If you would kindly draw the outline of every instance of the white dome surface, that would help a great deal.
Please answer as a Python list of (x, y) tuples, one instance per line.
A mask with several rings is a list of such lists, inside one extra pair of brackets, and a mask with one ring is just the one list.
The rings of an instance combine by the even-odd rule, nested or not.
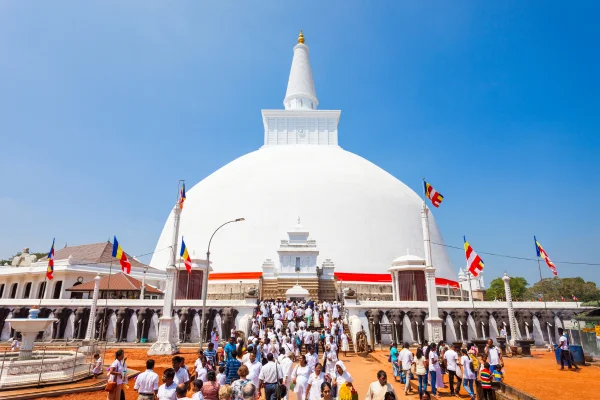
[[(387, 273), (393, 261), (409, 249), (411, 253), (424, 258), (421, 216), (422, 198), (400, 181), (374, 164), (337, 146), (288, 145), (266, 147), (238, 158), (215, 172), (187, 191), (187, 197), (181, 216), (179, 237), (183, 236), (193, 259), (205, 254), (210, 237), (216, 228), (227, 221), (242, 217), (245, 221), (228, 225), (217, 233), (211, 244), (211, 264), (216, 272), (237, 272), (260, 271), (264, 259), (271, 258), (279, 268), (278, 248), (281, 240), (288, 238), (287, 233), (299, 217), (320, 251), (319, 263), (331, 258), (338, 272)], [(438, 277), (456, 280), (456, 275), (444, 247), (432, 245), (432, 259)], [(171, 245), (174, 224), (172, 211), (156, 245), (156, 251)], [(152, 267), (163, 269), (168, 265), (170, 257), (169, 250), (155, 253), (150, 263)], [(444, 243), (431, 213), (429, 217), (431, 240), (437, 243)]]

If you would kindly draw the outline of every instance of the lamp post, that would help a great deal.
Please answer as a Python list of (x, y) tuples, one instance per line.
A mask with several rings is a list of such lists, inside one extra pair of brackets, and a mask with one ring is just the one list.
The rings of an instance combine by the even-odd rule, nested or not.
[(208, 279), (210, 264), (210, 247), (212, 240), (215, 235), (220, 229), (226, 225), (231, 223), (245, 221), (245, 218), (238, 218), (224, 223), (215, 230), (211, 236), (209, 242), (206, 255), (206, 269), (203, 276), (202, 297), (202, 313), (200, 321), (200, 348), (201, 350), (204, 338), (204, 334), (206, 314), (206, 306), (208, 287)]
[(145, 296), (145, 285), (146, 273), (148, 269), (148, 266), (144, 266), (143, 271), (143, 275), (142, 284), (140, 292), (140, 300), (144, 300)]

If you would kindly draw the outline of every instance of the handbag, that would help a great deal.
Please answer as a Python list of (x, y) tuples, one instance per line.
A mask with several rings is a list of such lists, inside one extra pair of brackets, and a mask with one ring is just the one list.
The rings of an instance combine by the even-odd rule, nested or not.
[(112, 382), (107, 382), (105, 389), (105, 391), (111, 393), (115, 390), (117, 385), (116, 382), (114, 382), (110, 381)]
[(351, 390), (352, 395), (351, 399), (354, 400), (358, 400), (358, 392), (354, 389), (356, 388), (352, 387), (352, 392)]

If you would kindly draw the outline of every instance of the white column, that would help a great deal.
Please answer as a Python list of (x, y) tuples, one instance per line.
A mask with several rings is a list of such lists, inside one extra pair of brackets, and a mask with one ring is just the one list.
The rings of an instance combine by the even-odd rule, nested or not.
[(89, 316), (87, 328), (86, 333), (85, 340), (89, 340), (94, 339), (94, 331), (95, 319), (99, 294), (99, 286), (101, 278), (98, 274), (94, 279), (94, 283), (93, 300)]
[(435, 273), (436, 269), (432, 266), (431, 251), (431, 246), (428, 222), (428, 210), (425, 203), (423, 203), (421, 212), (424, 242), (425, 258), (426, 262), (425, 267), (425, 274), (427, 295), (428, 307), (428, 316), (425, 322), (428, 327), (428, 341), (431, 342), (437, 343), (443, 339), (442, 326), (442, 321), (439, 317), (437, 301), (437, 297), (435, 283)]
[(515, 341), (518, 337), (518, 333), (516, 325), (516, 321), (514, 313), (514, 307), (513, 309), (511, 290), (509, 284), (511, 278), (505, 273), (502, 279), (504, 282), (507, 305), (508, 310), (509, 322), (511, 333), (511, 339), (510, 344), (514, 346)]
[(176, 269), (175, 265), (177, 256), (177, 247), (179, 232), (179, 225), (181, 210), (177, 204), (174, 206), (174, 226), (171, 264), (166, 269), (166, 283), (164, 299), (163, 315), (159, 320), (159, 336), (157, 341), (151, 347), (147, 354), (150, 355), (169, 355), (176, 354), (179, 350), (177, 344), (178, 339), (174, 333), (175, 331), (173, 313), (173, 303), (175, 296), (175, 283)]

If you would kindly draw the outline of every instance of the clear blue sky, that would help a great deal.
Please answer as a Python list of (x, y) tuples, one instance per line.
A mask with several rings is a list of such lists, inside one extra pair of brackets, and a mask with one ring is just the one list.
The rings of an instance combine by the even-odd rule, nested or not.
[[(310, 50), (320, 109), (341, 109), (340, 146), (374, 162), (419, 192), (422, 177), (426, 177), (446, 198), (435, 214), (446, 243), (461, 246), (463, 234), (479, 250), (534, 258), (533, 233), (554, 260), (600, 263), (595, 247), (600, 241), (599, 99), (598, 2), (456, 2), (341, 1), (313, 2), (249, 1), (203, 2), (112, 1), (30, 2), (4, 0), (0, 5), (0, 128), (2, 155), (0, 179), (0, 259), (28, 246), (34, 251), (47, 251), (54, 236), (58, 247), (102, 241), (116, 235), (130, 255), (152, 252), (175, 197), (178, 179), (186, 179), (189, 187), (232, 160), (263, 145), (260, 109), (281, 108), (298, 30), (303, 28)], [(537, 263), (484, 256), (488, 281), (504, 272), (533, 281), (538, 279)], [(599, 266), (572, 266), (557, 262), (560, 276), (580, 276), (600, 283)], [(456, 269), (464, 264), (462, 251), (449, 249)]]

